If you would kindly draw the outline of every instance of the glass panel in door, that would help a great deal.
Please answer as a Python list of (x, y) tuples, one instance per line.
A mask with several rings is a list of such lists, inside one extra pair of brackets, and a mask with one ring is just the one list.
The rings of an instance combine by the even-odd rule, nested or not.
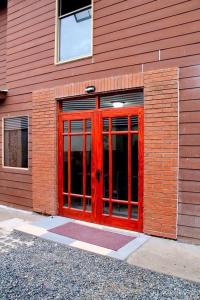
[(102, 127), (103, 131), (102, 136), (103, 168), (103, 203), (102, 207), (103, 215), (112, 218), (117, 218), (129, 220), (138, 220), (138, 143), (138, 115), (124, 115), (114, 116), (104, 113), (106, 116), (102, 120)]
[(63, 128), (63, 187), (64, 207), (70, 210), (80, 211), (85, 212), (91, 212), (92, 208), (91, 189), (91, 172), (92, 162), (91, 160), (92, 146), (91, 119), (87, 118), (82, 120), (78, 119), (68, 120), (64, 121)]

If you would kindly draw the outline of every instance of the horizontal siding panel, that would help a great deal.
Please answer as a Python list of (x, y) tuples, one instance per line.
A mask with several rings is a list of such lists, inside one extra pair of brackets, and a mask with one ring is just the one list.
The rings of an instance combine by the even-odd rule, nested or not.
[(194, 216), (180, 215), (178, 219), (178, 225), (184, 226), (195, 227), (199, 228), (200, 226), (200, 217), (198, 216)]
[[(176, 57), (180, 57), (192, 55), (199, 54), (199, 51), (200, 43), (198, 43), (196, 44), (188, 45), (179, 47), (175, 47), (170, 49), (162, 50), (161, 55), (161, 60), (164, 60)], [(185, 80), (183, 79), (182, 79), (183, 82)], [(181, 83), (181, 79), (180, 81)], [(194, 87), (196, 87), (195, 85)]]
[(10, 25), (11, 26), (15, 26), (17, 25), (19, 21), (25, 23), (26, 21), (30, 21), (30, 19), (33, 19), (40, 15), (46, 14), (48, 12), (55, 12), (56, 2), (57, 1), (49, 1), (46, 0), (42, 1), (38, 1), (34, 2), (26, 1), (28, 5), (23, 5), (21, 9), (17, 9), (15, 13), (11, 13), (12, 11), (11, 7), (14, 7), (12, 2), (10, 7), (9, 3), (8, 5), (8, 22)]
[[(94, 28), (107, 27), (109, 27), (110, 24), (117, 23), (121, 25), (122, 29), (124, 25), (123, 21), (127, 22), (129, 19), (133, 19), (137, 18), (138, 24), (140, 23), (139, 20), (139, 16), (144, 19), (148, 22), (154, 20), (158, 18), (162, 18), (168, 16), (168, 11), (172, 6), (174, 11), (176, 12), (176, 7), (177, 7), (179, 3), (183, 3), (185, 1), (181, 0), (176, 0), (176, 4), (175, 5), (174, 0), (168, 0), (167, 2), (163, 1), (159, 3), (156, 1), (152, 1), (146, 4), (135, 7), (134, 6), (134, 2), (132, 1), (126, 1), (125, 5), (123, 5), (123, 7), (119, 5), (111, 6), (106, 9), (106, 11), (108, 15), (106, 16), (104, 15), (101, 17), (99, 12), (99, 19), (98, 17), (98, 13), (95, 19), (95, 24)], [(110, 15), (112, 15), (112, 18), (110, 18)]]
[[(179, 15), (182, 13), (184, 13), (195, 9), (200, 8), (200, 5), (198, 0), (188, 1), (184, 2), (184, 4), (176, 4), (164, 9), (159, 9), (160, 6), (161, 8), (163, 4), (163, 2), (165, 6), (168, 2), (171, 3), (175, 0), (171, 0), (166, 2), (162, 1), (159, 5), (158, 9), (153, 12), (147, 13), (144, 15), (137, 15), (142, 13), (142, 9), (140, 7), (140, 12), (134, 10), (130, 10), (128, 13), (128, 19), (127, 16), (127, 12), (124, 19), (120, 21), (114, 22), (116, 23), (104, 24), (101, 20), (101, 23), (104, 26), (98, 27), (99, 25), (95, 21), (94, 28), (97, 36), (109, 33), (109, 34), (117, 31), (135, 26), (137, 26), (146, 23), (155, 22), (159, 21), (158, 27), (158, 29), (161, 24), (160, 20), (164, 19), (163, 22), (168, 18), (170, 19), (173, 16)], [(151, 26), (150, 24), (147, 25)]]
[(200, 156), (200, 146), (182, 146), (181, 144), (180, 151), (180, 157), (183, 157), (188, 158), (186, 157), (190, 158), (188, 157), (196, 158), (194, 157), (199, 158)]
[[(200, 86), (200, 75), (198, 78), (198, 76), (196, 77), (192, 77), (184, 79), (180, 79), (180, 89), (184, 89), (191, 88), (189, 89), (195, 88), (199, 88)], [(195, 46), (194, 44), (194, 48), (195, 50), (197, 46), (199, 50), (200, 48), (200, 44), (196, 44)]]
[(200, 205), (192, 204), (179, 203), (178, 208), (179, 206), (178, 210), (179, 208), (179, 214), (182, 215), (187, 215), (200, 217)]
[[(194, 170), (182, 169), (179, 175), (179, 179), (182, 180), (195, 181), (199, 181), (200, 183), (200, 170)], [(199, 198), (199, 205), (200, 203), (200, 196)], [(182, 147), (181, 148), (182, 150)]]
[(180, 168), (186, 169), (190, 169), (199, 170), (200, 168), (200, 158), (180, 158)]
[(184, 123), (186, 124), (181, 124), (180, 129), (180, 134), (199, 134), (200, 130), (200, 123)]
[(181, 80), (183, 78), (188, 78), (196, 76), (199, 76), (200, 78), (200, 64), (197, 65), (183, 68), (181, 68), (180, 76)]
[[(139, 45), (149, 43), (151, 43), (155, 41), (159, 41), (171, 39), (172, 43), (176, 37), (182, 38), (187, 38), (187, 35), (196, 33), (198, 34), (200, 30), (200, 26), (199, 21), (193, 21), (188, 23), (187, 22), (187, 26), (182, 24), (177, 26), (172, 26), (169, 31), (169, 28), (159, 29), (156, 31), (148, 31), (138, 35), (133, 32), (132, 36), (128, 37), (123, 37), (123, 35), (119, 31), (118, 40), (110, 42), (95, 45), (95, 53), (103, 53), (108, 51), (112, 51), (113, 49), (117, 49), (130, 46), (133, 45)], [(188, 41), (185, 39), (185, 44), (188, 44)], [(160, 50), (163, 47), (159, 47)]]
[(181, 242), (189, 243), (192, 244), (199, 245), (200, 244), (200, 240), (198, 239), (187, 237), (178, 236), (178, 240)]
[[(125, 11), (127, 10), (134, 9), (134, 10), (139, 7), (140, 9), (146, 7), (146, 5), (155, 2), (154, 0), (137, 0), (131, 1), (133, 0), (127, 0), (123, 2), (123, 8), (121, 1), (117, 0), (115, 1), (111, 0), (108, 2), (107, 0), (106, 3), (104, 3), (105, 1), (94, 1), (95, 17), (94, 15), (95, 20), (102, 18), (103, 18), (103, 21), (107, 16), (109, 17), (112, 13), (112, 15), (117, 14), (121, 11)], [(103, 7), (103, 2), (104, 4), (104, 6)], [(106, 5), (106, 10), (105, 8)]]
[(6, 194), (1, 194), (0, 192), (0, 203), (3, 203), (14, 204), (18, 206), (22, 206), (31, 208), (32, 206), (32, 200), (30, 199), (25, 198), (21, 197), (18, 197), (14, 195)]
[(200, 121), (200, 112), (196, 111), (198, 112), (194, 111), (196, 112), (181, 112), (180, 115), (180, 123), (199, 123)]
[(180, 111), (184, 112), (195, 111), (200, 111), (200, 97), (199, 95), (199, 100), (181, 101), (180, 104)]
[(0, 179), (0, 190), (2, 187), (7, 188), (14, 188), (26, 191), (30, 191), (31, 189), (31, 183), (27, 183), (16, 181), (18, 182), (6, 180), (4, 179)]
[[(180, 191), (191, 192), (196, 193), (200, 193), (200, 182), (190, 181), (180, 181), (179, 185), (179, 189)], [(200, 206), (199, 204), (199, 208), (200, 210)]]
[[(200, 205), (200, 200), (199, 193), (185, 192), (180, 191), (179, 196), (179, 203), (197, 204)], [(198, 169), (197, 171), (199, 171)], [(192, 180), (192, 177), (191, 178)]]
[(6, 9), (1, 9), (0, 12), (0, 87), (5, 85), (6, 83), (6, 30), (7, 26), (6, 23), (7, 13)]
[(180, 97), (181, 101), (188, 100), (200, 100), (200, 88), (195, 88), (191, 89), (188, 89), (180, 90)]
[(191, 227), (183, 226), (179, 226), (178, 231), (178, 236), (185, 237), (193, 238), (199, 240), (200, 240), (200, 228)]
[[(200, 134), (195, 135), (195, 134), (193, 135), (181, 135), (180, 138), (180, 145), (186, 145), (190, 146), (188, 145), (195, 146), (193, 145), (200, 146)], [(200, 156), (200, 151), (199, 153), (199, 158)]]
[(12, 182), (28, 183), (31, 184), (32, 182), (32, 178), (30, 173), (30, 175), (24, 174), (16, 174), (4, 172), (1, 171), (0, 174), (0, 181), (2, 180)]
[(175, 16), (167, 17), (169, 18), (162, 19), (162, 23), (159, 19), (150, 23), (146, 23), (143, 17), (142, 23), (141, 25), (137, 22), (131, 26), (127, 26), (127, 28), (123, 29), (120, 28), (114, 32), (100, 35), (97, 34), (96, 30), (94, 30), (94, 45), (100, 45), (106, 43), (112, 42), (116, 40), (119, 40), (119, 38), (126, 38), (135, 36), (150, 32), (154, 32), (154, 33), (156, 37), (156, 32), (162, 29), (166, 29), (170, 32), (171, 31), (171, 27), (181, 25), (184, 27), (188, 23), (196, 21), (200, 20), (199, 19), (199, 17), (200, 9), (196, 10), (179, 15)]

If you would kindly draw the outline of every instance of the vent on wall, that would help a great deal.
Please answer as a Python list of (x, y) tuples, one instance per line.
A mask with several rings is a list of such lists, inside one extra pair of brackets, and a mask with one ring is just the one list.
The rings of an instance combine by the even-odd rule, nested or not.
[[(113, 95), (105, 95), (99, 96), (100, 102), (100, 109), (126, 107), (143, 106), (144, 102), (143, 90), (137, 90), (132, 92), (126, 93), (121, 93)], [(77, 111), (89, 110), (93, 110), (99, 108), (95, 105), (97, 105), (96, 97), (92, 97), (76, 99), (73, 99), (62, 101), (62, 111), (64, 112)]]
[[(135, 91), (130, 93), (126, 93), (113, 95), (104, 96), (100, 97), (100, 108), (105, 108), (120, 107), (139, 106), (143, 106), (144, 101), (143, 92), (142, 90), (138, 91)], [(118, 103), (118, 107), (117, 105)]]

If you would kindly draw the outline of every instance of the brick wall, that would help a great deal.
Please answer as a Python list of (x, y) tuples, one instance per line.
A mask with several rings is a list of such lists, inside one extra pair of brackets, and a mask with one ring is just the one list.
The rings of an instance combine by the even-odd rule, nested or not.
[(32, 180), (33, 202), (33, 209), (34, 211), (46, 214), (55, 215), (57, 212), (57, 205), (56, 201), (57, 197), (57, 179), (56, 140), (56, 111), (55, 92), (53, 88), (49, 90), (42, 90), (38, 92), (34, 92), (32, 97), (33, 101), (32, 128), (32, 137), (33, 141), (32, 146)]
[(102, 92), (132, 88), (144, 87), (144, 197), (144, 233), (172, 238), (176, 238), (177, 190), (178, 145), (178, 72), (176, 68), (137, 74), (132, 74), (77, 83), (45, 90), (37, 91), (33, 93), (33, 118), (32, 122), (33, 160), (33, 209), (36, 211), (51, 214), (57, 214), (57, 164), (56, 119), (56, 103), (55, 99), (72, 96), (83, 95), (85, 87), (89, 85), (96, 85), (96, 92)]
[(144, 232), (152, 235), (161, 236), (172, 238), (176, 238), (177, 216), (177, 195), (178, 149), (178, 69), (168, 69), (144, 73), (144, 161)]

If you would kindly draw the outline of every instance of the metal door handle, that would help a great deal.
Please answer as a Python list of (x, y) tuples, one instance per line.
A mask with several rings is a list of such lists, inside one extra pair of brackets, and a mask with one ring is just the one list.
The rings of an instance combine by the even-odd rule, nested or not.
[(98, 182), (100, 182), (101, 172), (102, 174), (101, 170), (98, 169), (96, 172), (96, 178)]

